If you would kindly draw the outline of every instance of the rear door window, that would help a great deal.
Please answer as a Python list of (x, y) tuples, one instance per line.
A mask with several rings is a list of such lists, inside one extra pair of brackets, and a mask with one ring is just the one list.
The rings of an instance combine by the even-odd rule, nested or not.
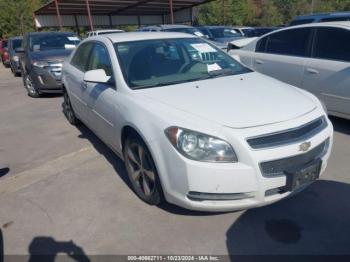
[(350, 62), (350, 31), (345, 29), (338, 28), (332, 27), (319, 27), (317, 29), (315, 41), (313, 51), (313, 56), (314, 58), (334, 60)]

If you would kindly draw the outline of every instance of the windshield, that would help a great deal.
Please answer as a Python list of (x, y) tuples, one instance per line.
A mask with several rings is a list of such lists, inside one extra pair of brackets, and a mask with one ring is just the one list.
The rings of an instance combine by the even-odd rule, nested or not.
[(74, 35), (66, 34), (42, 34), (38, 35), (34, 35), (30, 37), (30, 49), (33, 51), (51, 50), (54, 49), (70, 49), (75, 48), (75, 47), (80, 41), (78, 37)]
[(211, 34), (216, 38), (226, 38), (235, 37), (239, 37), (242, 35), (239, 32), (234, 29), (230, 28), (213, 28), (215, 29), (210, 29)]
[(162, 31), (173, 32), (177, 32), (186, 33), (194, 35), (201, 37), (205, 36), (201, 33), (198, 29), (189, 27), (189, 28), (184, 27), (180, 27), (178, 28), (165, 29)]
[(21, 47), (22, 41), (21, 39), (15, 39), (14, 41), (13, 39), (12, 47), (13, 45), (12, 49), (16, 50), (14, 49)]
[(115, 48), (123, 73), (125, 80), (132, 89), (144, 88), (162, 86), (225, 76), (246, 73), (251, 71), (240, 64), (228, 55), (216, 47), (199, 38), (187, 38), (183, 39), (173, 39), (151, 40), (117, 43), (115, 44)]

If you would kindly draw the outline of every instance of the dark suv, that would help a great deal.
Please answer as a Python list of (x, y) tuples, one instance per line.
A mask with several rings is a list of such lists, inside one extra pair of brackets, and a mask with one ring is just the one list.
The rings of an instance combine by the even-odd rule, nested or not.
[(43, 93), (61, 93), (62, 91), (61, 75), (62, 65), (66, 57), (68, 57), (72, 51), (80, 41), (78, 37), (72, 33), (66, 32), (42, 32), (36, 33), (27, 33), (24, 37), (22, 43), (22, 47), (16, 49), (16, 53), (21, 53), (20, 58), (20, 66), (24, 85), (27, 90), (29, 96), (34, 97), (38, 97)]

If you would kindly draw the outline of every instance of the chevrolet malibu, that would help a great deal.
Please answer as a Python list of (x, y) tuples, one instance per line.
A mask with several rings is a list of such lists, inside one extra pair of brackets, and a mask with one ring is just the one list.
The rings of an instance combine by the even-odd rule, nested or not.
[(325, 108), (316, 97), (307, 92), (255, 72), (245, 67), (215, 46), (200, 38), (182, 33), (145, 33), (139, 32), (92, 37), (83, 41), (64, 64), (62, 77), (64, 97), (63, 111), (70, 124), (84, 123), (125, 162), (130, 184), (138, 197), (149, 204), (156, 205), (166, 201), (189, 209), (208, 211), (229, 211), (267, 205), (303, 189), (319, 178), (320, 174), (325, 170), (332, 146), (333, 128), (325, 112)]

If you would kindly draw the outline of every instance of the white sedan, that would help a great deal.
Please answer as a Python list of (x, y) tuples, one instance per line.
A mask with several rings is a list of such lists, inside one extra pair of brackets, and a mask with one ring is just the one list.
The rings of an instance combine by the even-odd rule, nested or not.
[(304, 89), (318, 96), (325, 104), (328, 109), (329, 114), (344, 118), (350, 119), (350, 22), (333, 22), (329, 23), (315, 23), (298, 26), (284, 28), (265, 35), (260, 38), (239, 40), (231, 43), (229, 47), (234, 48), (234, 50), (229, 51), (231, 55), (242, 62), (248, 67), (256, 71), (270, 76), (287, 83)]
[(139, 32), (109, 35), (88, 38), (80, 44), (63, 67), (63, 80), (64, 96), (63, 111), (71, 124), (82, 122), (95, 132), (125, 163), (131, 185), (137, 195), (147, 203), (155, 205), (165, 201), (193, 210), (226, 211), (256, 207), (275, 202), (294, 192), (298, 192), (316, 180), (325, 169), (330, 154), (333, 137), (333, 128), (322, 105), (316, 97), (306, 92), (250, 70), (243, 66), (218, 48), (195, 36), (179, 33), (143, 33)]

